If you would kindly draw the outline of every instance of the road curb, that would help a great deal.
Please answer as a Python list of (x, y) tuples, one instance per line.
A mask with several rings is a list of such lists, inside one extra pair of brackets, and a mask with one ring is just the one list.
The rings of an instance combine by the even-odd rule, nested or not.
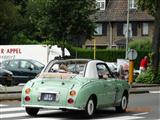
[(140, 91), (136, 91), (132, 90), (134, 91), (130, 91), (130, 94), (140, 94), (149, 93), (149, 91), (148, 90)]
[(4, 86), (0, 86), (0, 101), (7, 100), (20, 100), (21, 96), (21, 94), (23, 86), (14, 86), (8, 87)]
[(7, 93), (5, 94), (0, 94), (0, 101), (9, 100), (20, 100), (21, 98), (21, 93)]
[(132, 88), (136, 88), (145, 87), (143, 88), (150, 87), (160, 87), (160, 84), (132, 84), (131, 86)]

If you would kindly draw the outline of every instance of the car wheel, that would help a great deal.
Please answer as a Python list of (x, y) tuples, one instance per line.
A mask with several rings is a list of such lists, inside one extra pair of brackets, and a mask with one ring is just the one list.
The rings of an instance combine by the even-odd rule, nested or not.
[(32, 116), (36, 116), (39, 111), (39, 108), (32, 108), (26, 107), (25, 109), (28, 115)]
[(4, 80), (2, 80), (1, 83), (4, 87), (6, 84)]
[(12, 85), (11, 82), (12, 81), (9, 81), (3, 80), (2, 83), (3, 86), (7, 86), (8, 87)]
[(126, 111), (128, 104), (128, 99), (127, 95), (123, 95), (121, 99), (120, 105), (115, 107), (117, 112), (122, 112), (120, 113), (126, 112)]
[(87, 116), (91, 117), (91, 115), (92, 117), (95, 111), (95, 107), (96, 107), (94, 99), (91, 97), (88, 101), (86, 105), (85, 111), (86, 111)]
[(12, 86), (12, 81), (7, 81), (6, 83), (7, 87)]

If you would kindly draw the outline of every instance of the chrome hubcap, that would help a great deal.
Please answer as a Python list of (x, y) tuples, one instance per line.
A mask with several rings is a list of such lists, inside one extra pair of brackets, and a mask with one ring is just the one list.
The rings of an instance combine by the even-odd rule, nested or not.
[(123, 110), (126, 109), (127, 105), (127, 100), (126, 96), (123, 96), (122, 101), (122, 108)]
[(90, 115), (92, 115), (94, 111), (94, 105), (93, 100), (89, 100), (87, 108), (89, 116)]

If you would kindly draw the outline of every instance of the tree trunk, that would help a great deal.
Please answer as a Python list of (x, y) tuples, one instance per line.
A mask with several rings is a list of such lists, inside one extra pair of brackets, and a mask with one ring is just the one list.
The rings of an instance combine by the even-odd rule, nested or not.
[(156, 9), (157, 7), (156, 11), (157, 9), (155, 19), (155, 27), (153, 40), (152, 45), (153, 51), (152, 49), (153, 53), (152, 60), (152, 65), (154, 73), (154, 78), (153, 78), (155, 82), (157, 82), (155, 81), (159, 78), (157, 78), (159, 66), (159, 56), (160, 50), (159, 52), (160, 46), (160, 0), (157, 0)]

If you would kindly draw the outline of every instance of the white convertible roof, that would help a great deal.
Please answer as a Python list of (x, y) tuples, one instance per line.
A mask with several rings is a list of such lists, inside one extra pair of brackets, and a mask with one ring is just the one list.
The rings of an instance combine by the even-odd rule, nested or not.
[(96, 67), (97, 63), (105, 63), (105, 62), (98, 60), (93, 60), (89, 61), (86, 67), (85, 76), (83, 77), (90, 78), (95, 78), (95, 79), (99, 78), (97, 72), (97, 68)]

